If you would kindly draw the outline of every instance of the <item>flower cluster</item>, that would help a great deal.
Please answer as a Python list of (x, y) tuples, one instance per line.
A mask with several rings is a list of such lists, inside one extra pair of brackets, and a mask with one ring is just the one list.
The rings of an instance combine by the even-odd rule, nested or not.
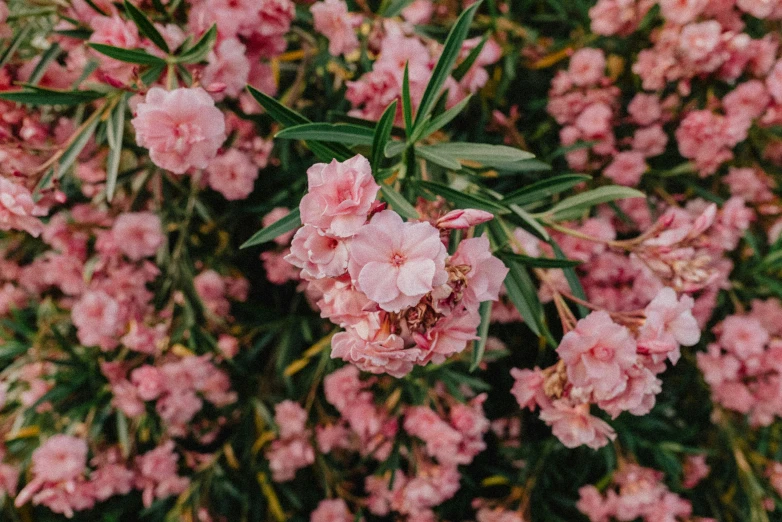
[(319, 294), (317, 305), (323, 317), (346, 329), (332, 338), (332, 357), (341, 358), (370, 373), (388, 373), (397, 377), (408, 374), (415, 365), (443, 362), (447, 357), (462, 352), (469, 341), (475, 340), (480, 318), (478, 308), (481, 302), (495, 300), (508, 269), (491, 253), (488, 239), (480, 237), (463, 240), (449, 257), (441, 232), (455, 228), (466, 229), (487, 219), (479, 212), (465, 214), (462, 210), (441, 219), (436, 227), (427, 221), (406, 222), (394, 211), (382, 208), (375, 199), (380, 187), (375, 183), (368, 160), (360, 155), (341, 163), (317, 164), (308, 170), (308, 192), (301, 201), (300, 209), (303, 226), (294, 235), (286, 260), (301, 270), (300, 276)]

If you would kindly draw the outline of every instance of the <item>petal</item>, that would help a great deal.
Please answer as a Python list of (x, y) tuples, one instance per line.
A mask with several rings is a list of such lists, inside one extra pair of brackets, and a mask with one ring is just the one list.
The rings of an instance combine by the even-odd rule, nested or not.
[(408, 261), (399, 268), (398, 287), (401, 292), (409, 296), (422, 295), (432, 290), (432, 281), (434, 277), (436, 268), (434, 262), (430, 259), (414, 259)]
[(426, 258), (433, 259), (437, 257), (444, 248), (440, 240), (439, 233), (431, 224), (425, 222), (421, 223), (407, 224), (404, 231), (404, 237), (402, 245), (403, 250), (408, 259), (413, 258)]
[(388, 263), (370, 262), (363, 267), (359, 275), (358, 281), (360, 289), (366, 294), (368, 298), (378, 303), (381, 303), (395, 299), (400, 293), (397, 284), (399, 269)]

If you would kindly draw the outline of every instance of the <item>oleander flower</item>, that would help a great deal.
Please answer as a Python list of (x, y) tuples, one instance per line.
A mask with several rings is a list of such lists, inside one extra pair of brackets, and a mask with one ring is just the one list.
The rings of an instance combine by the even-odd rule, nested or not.
[(0, 230), (22, 230), (37, 238), (44, 231), (44, 226), (37, 217), (45, 215), (47, 211), (33, 201), (31, 192), (27, 188), (4, 177), (0, 177)]
[(379, 187), (373, 178), (369, 161), (360, 154), (341, 163), (334, 160), (329, 164), (321, 163), (313, 165), (307, 172), (308, 180), (308, 192), (302, 199), (300, 205), (302, 223), (322, 229), (337, 237), (349, 237), (356, 233), (360, 227), (366, 223), (367, 216), (376, 197)]
[(361, 228), (351, 242), (348, 269), (354, 284), (372, 300), (378, 303), (383, 310), (395, 312), (415, 304), (436, 286), (444, 284), (449, 277), (444, 268), (447, 252), (440, 239), (438, 230), (427, 222), (416, 223), (404, 222), (394, 211), (386, 210), (375, 215), (369, 224)]
[(137, 261), (149, 256), (153, 256), (164, 242), (165, 238), (162, 233), (161, 221), (157, 215), (151, 212), (137, 212), (133, 213), (125, 213), (118, 216), (112, 228), (113, 238), (119, 248), (129, 259)]
[(149, 149), (153, 164), (177, 174), (182, 174), (191, 168), (205, 169), (217, 153), (218, 149), (226, 138), (225, 129), (225, 118), (207, 92), (201, 88), (180, 88), (170, 91), (157, 87), (152, 87), (148, 92), (143, 102), (138, 104), (135, 117), (131, 122), (136, 131), (136, 141), (138, 145)]
[(310, 8), (315, 29), (329, 39), (329, 53), (334, 56), (351, 53), (360, 46), (353, 27), (353, 21), (346, 4), (343, 0), (324, 0), (313, 4)]
[(567, 366), (567, 377), (574, 386), (591, 389), (598, 400), (609, 400), (623, 391), (626, 385), (626, 371), (636, 363), (636, 342), (627, 328), (614, 322), (606, 311), (597, 311), (591, 313), (585, 318), (578, 321), (576, 328), (565, 335), (557, 349), (558, 353)]

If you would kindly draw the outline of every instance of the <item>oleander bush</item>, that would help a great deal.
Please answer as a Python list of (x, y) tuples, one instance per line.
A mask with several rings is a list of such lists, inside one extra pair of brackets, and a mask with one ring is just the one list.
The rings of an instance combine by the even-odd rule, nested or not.
[(11, 521), (363, 521), (590, 522), (782, 521), (782, 0), (123, 0), (0, 0), (0, 519)]

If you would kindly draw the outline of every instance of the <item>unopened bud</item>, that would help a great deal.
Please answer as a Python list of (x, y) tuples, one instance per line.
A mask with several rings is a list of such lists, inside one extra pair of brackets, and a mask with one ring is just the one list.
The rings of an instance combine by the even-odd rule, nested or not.
[(212, 83), (205, 87), (206, 91), (212, 94), (218, 94), (224, 92), (228, 86), (226, 84), (218, 82), (214, 82), (216, 83)]
[(466, 229), (491, 220), (494, 216), (490, 213), (485, 211), (474, 209), (456, 209), (439, 218), (436, 224), (438, 228), (445, 229)]

